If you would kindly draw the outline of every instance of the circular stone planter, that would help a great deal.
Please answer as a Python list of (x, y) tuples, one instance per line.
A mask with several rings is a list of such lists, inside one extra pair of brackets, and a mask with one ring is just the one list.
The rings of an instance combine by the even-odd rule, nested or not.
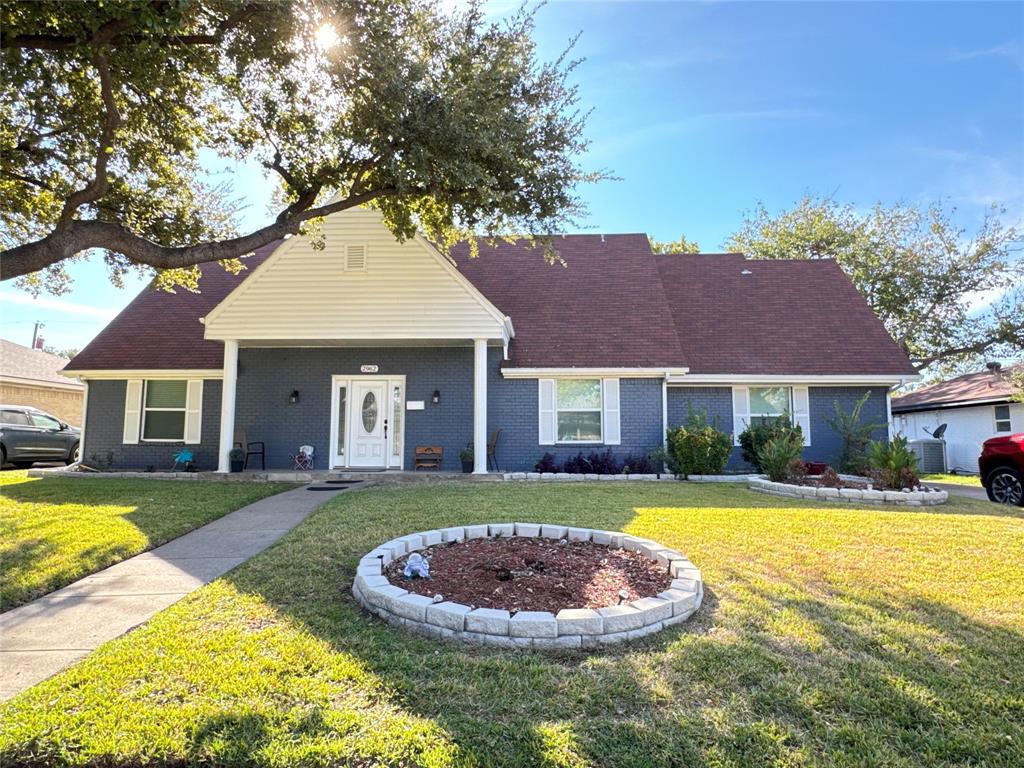
[[(700, 606), (703, 596), (701, 572), (684, 556), (653, 541), (618, 532), (532, 523), (506, 523), (473, 525), (420, 532), (397, 538), (378, 546), (360, 560), (352, 590), (357, 601), (370, 612), (395, 625), (430, 637), (504, 648), (536, 648), (541, 649), (592, 648), (642, 637), (688, 619)], [(396, 558), (438, 544), (477, 538), (513, 536), (589, 542), (607, 547), (634, 551), (663, 566), (672, 578), (670, 588), (654, 596), (647, 596), (625, 604), (596, 609), (568, 608), (555, 613), (540, 611), (520, 611), (514, 614), (502, 609), (476, 608), (449, 601), (435, 602), (429, 597), (411, 593), (389, 582), (382, 569)]]

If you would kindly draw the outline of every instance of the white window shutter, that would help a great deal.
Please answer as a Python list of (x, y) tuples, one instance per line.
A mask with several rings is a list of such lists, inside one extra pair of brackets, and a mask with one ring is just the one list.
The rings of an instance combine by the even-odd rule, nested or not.
[(126, 385), (126, 396), (124, 414), (123, 444), (138, 444), (140, 436), (141, 410), (143, 391), (143, 380), (127, 380)]
[(203, 380), (189, 380), (187, 384), (186, 399), (186, 413), (184, 435), (184, 443), (189, 444), (197, 444), (201, 442), (201, 429), (203, 384)]
[(805, 447), (811, 445), (811, 431), (809, 411), (809, 392), (808, 387), (792, 387), (793, 407), (793, 422), (801, 427)]
[(555, 381), (551, 379), (539, 379), (539, 445), (555, 445), (556, 437), (555, 386)]
[(603, 402), (602, 427), (603, 443), (607, 445), (617, 445), (621, 444), (619, 380), (611, 378), (603, 380)]
[(747, 387), (732, 387), (733, 423), (733, 440), (735, 446), (740, 446), (739, 437), (749, 424), (749, 395)]

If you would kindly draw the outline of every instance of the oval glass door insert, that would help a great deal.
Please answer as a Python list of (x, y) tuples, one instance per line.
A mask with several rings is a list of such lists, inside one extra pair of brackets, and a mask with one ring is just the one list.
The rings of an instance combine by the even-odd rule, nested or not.
[(366, 392), (362, 405), (362, 422), (365, 432), (369, 434), (373, 432), (376, 425), (378, 412), (377, 400), (374, 392)]

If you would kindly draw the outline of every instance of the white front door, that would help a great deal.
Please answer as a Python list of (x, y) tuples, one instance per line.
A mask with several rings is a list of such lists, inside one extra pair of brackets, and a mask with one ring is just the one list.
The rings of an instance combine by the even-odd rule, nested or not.
[(388, 415), (387, 382), (382, 380), (354, 380), (352, 384), (351, 400), (350, 451), (348, 466), (363, 468), (386, 468), (388, 460)]

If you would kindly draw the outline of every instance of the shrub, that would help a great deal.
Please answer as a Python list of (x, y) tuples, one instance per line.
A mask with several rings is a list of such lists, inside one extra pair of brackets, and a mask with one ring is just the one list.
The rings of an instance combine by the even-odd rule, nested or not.
[(827, 487), (839, 488), (843, 486), (843, 482), (835, 469), (829, 466), (820, 474), (819, 481), (820, 485)]
[(686, 476), (693, 474), (718, 474), (724, 470), (732, 447), (732, 441), (729, 435), (719, 430), (707, 420), (706, 412), (696, 412), (690, 409), (686, 424), (673, 429), (669, 429), (667, 434), (669, 470), (676, 474)]
[(877, 486), (884, 488), (899, 489), (914, 487), (920, 483), (917, 474), (918, 456), (909, 448), (908, 439), (900, 434), (889, 443), (881, 441), (871, 443), (868, 453), (869, 475)]
[(555, 456), (549, 452), (546, 452), (534, 466), (534, 471), (541, 473), (554, 473), (559, 471), (559, 467)]
[(613, 474), (617, 474), (621, 472), (622, 466), (617, 462), (611, 449), (607, 449), (602, 453), (592, 452), (588, 456), (587, 460), (591, 468), (587, 471), (602, 475)]
[(802, 438), (798, 439), (791, 434), (775, 436), (762, 446), (758, 455), (758, 464), (772, 482), (786, 482), (789, 478), (790, 468), (794, 461), (798, 460), (802, 450)]
[(872, 440), (872, 436), (876, 431), (886, 427), (884, 422), (860, 423), (861, 411), (872, 394), (868, 390), (855, 404), (848, 414), (843, 411), (838, 401), (834, 401), (835, 418), (827, 420), (829, 427), (840, 437), (842, 444), (837, 464), (840, 471), (853, 474), (861, 473), (867, 465), (866, 451)]
[(801, 427), (793, 424), (786, 414), (775, 419), (763, 421), (757, 424), (748, 426), (739, 436), (742, 456), (745, 462), (753, 466), (759, 471), (766, 472), (767, 470), (760, 462), (760, 455), (762, 450), (769, 441), (776, 439), (790, 441), (802, 446), (803, 438)]
[(802, 459), (793, 459), (790, 463), (787, 469), (787, 481), (794, 484), (804, 484), (808, 473), (807, 465)]
[(628, 455), (623, 461), (622, 472), (629, 474), (655, 474), (657, 471), (650, 455), (642, 455), (638, 456)]

